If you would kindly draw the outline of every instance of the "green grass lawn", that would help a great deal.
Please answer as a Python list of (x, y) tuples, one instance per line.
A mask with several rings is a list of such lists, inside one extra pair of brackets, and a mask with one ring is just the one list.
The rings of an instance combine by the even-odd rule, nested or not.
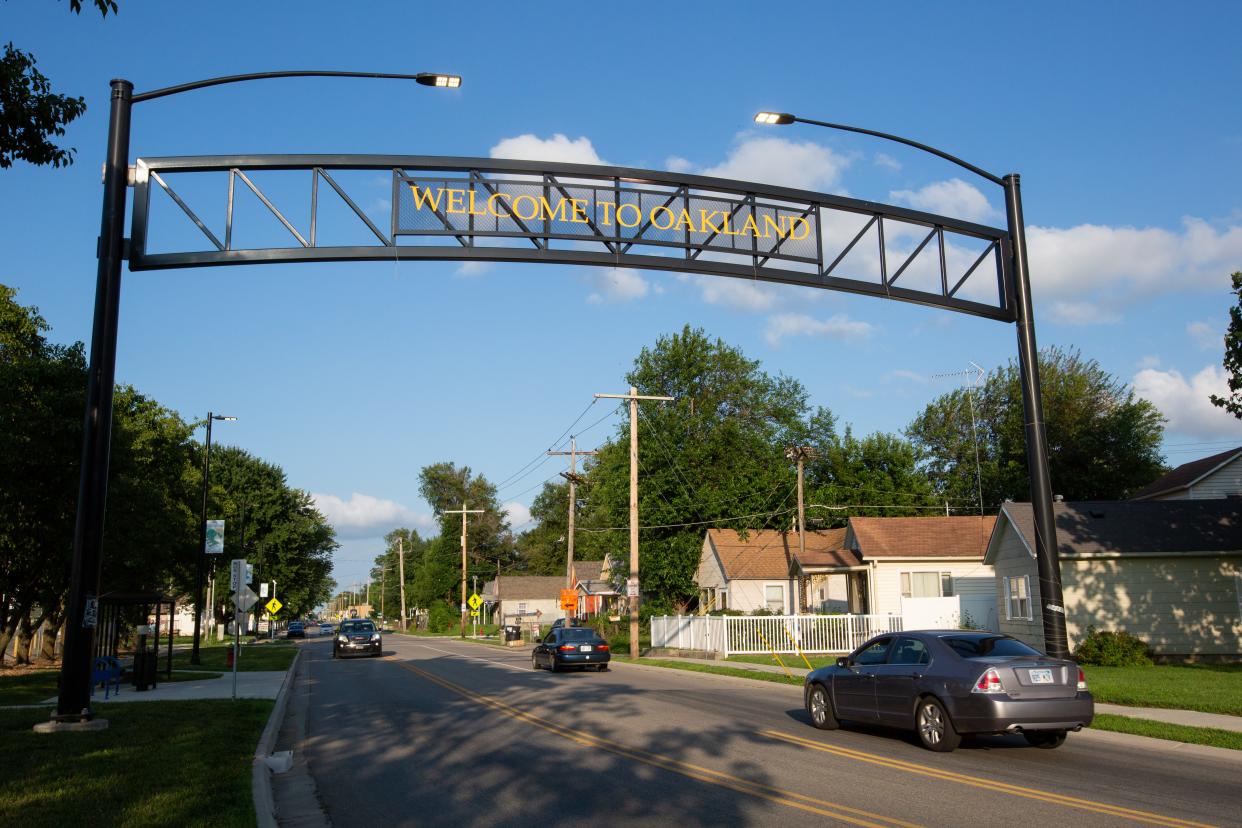
[(1160, 665), (1151, 667), (1116, 667), (1084, 666), (1089, 688), (1097, 702), (1146, 707), (1161, 707), (1242, 716), (1242, 665)]
[[(285, 642), (272, 642), (274, 643), (242, 644), (237, 671), (274, 671), (288, 669), (296, 654), (296, 648)], [(190, 665), (190, 651), (174, 652), (173, 665), (174, 670), (205, 670), (219, 672), (229, 669), (225, 667), (228, 647), (215, 647), (211, 648), (200, 648), (200, 665)]]
[(1097, 714), (1090, 728), (1101, 730), (1125, 733), (1194, 744), (1238, 750), (1242, 750), (1242, 733), (1212, 728), (1193, 727), (1147, 720), (1138, 718), (1106, 714)]
[[(58, 669), (46, 669), (0, 676), (0, 706), (10, 705), (39, 704), (58, 695)], [(221, 672), (189, 671), (174, 670), (170, 679), (161, 668), (157, 676), (157, 683), (186, 681), (221, 677)], [(132, 683), (127, 679), (122, 679), (122, 691), (133, 689)], [(96, 692), (102, 694), (102, 689)]]
[[(825, 666), (835, 664), (838, 656), (834, 655), (829, 656), (821, 655), (806, 655), (806, 662), (798, 654), (787, 654), (781, 653), (780, 660), (788, 667), (795, 667), (806, 669), (808, 660), (813, 670)], [(726, 662), (735, 662), (779, 666), (778, 660), (770, 655), (736, 655), (727, 657)]]
[(6, 770), (0, 777), (0, 825), (254, 826), (255, 822), (250, 783), (253, 752), (274, 703), (269, 700), (200, 700), (98, 705), (97, 714), (109, 721), (109, 728), (98, 732), (37, 734), (31, 728), (48, 717), (45, 710), (0, 710), (0, 740), (5, 746)]
[(616, 662), (640, 664), (688, 671), (746, 678), (748, 679), (801, 686), (804, 678), (796, 675), (789, 677), (783, 673), (754, 671), (736, 667), (720, 666), (715, 663), (705, 662), (674, 661), (645, 657), (635, 660), (625, 656), (619, 656), (614, 647), (612, 661)]

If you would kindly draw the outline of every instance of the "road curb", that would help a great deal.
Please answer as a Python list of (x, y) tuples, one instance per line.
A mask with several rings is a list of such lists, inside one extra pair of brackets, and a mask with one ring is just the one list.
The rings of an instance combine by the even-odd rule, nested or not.
[(298, 647), (295, 657), (287, 671), (277, 696), (275, 704), (259, 740), (252, 763), (252, 797), (257, 825), (261, 828), (277, 828), (277, 824), (271, 780), (272, 770), (268, 763), (268, 759), (272, 754), (288, 703), (294, 676), (302, 655), (302, 648)]

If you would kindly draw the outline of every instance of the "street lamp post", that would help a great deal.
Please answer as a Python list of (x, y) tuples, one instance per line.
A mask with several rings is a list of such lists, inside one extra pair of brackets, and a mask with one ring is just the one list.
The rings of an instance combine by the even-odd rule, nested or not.
[(194, 629), (190, 663), (194, 665), (200, 664), (200, 635), (203, 612), (203, 605), (207, 535), (207, 526), (212, 424), (213, 420), (224, 421), (235, 421), (237, 417), (218, 415), (208, 412), (206, 423), (206, 430), (202, 493), (200, 532), (200, 540), (197, 558), (197, 576), (196, 583)]
[(207, 79), (134, 95), (132, 82), (121, 78), (112, 80), (97, 273), (79, 491), (75, 523), (70, 587), (58, 701), (52, 720), (62, 722), (86, 722), (94, 718), (90, 706), (90, 671), (94, 629), (96, 625), (110, 446), (121, 279), (121, 263), (125, 256), (124, 216), (129, 175), (128, 160), (132, 104), (211, 86), (252, 80), (291, 77), (342, 77), (411, 80), (435, 88), (457, 88), (462, 84), (459, 76), (436, 73), (400, 74), (309, 70), (255, 73)]
[(1048, 655), (1064, 657), (1069, 653), (1048, 460), (1048, 453), (1035, 336), (1019, 175), (1014, 173), (999, 177), (943, 151), (913, 140), (882, 132), (846, 125), (803, 118), (786, 113), (760, 112), (755, 117), (756, 123), (774, 125), (798, 123), (863, 134), (907, 145), (949, 161), (1003, 188), (1008, 226), (1008, 248), (1002, 255), (1008, 255), (1014, 280), (1014, 305), (1017, 329), (1020, 381), (1024, 411), (1026, 444), (1034, 522), (1034, 535), (1045, 645)]

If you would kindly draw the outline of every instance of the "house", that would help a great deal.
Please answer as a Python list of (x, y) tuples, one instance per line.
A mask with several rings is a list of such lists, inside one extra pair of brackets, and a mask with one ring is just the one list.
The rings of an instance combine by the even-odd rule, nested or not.
[[(855, 611), (870, 614), (912, 616), (909, 626), (956, 626), (960, 624), (996, 630), (994, 570), (984, 562), (984, 556), (995, 519), (991, 516), (932, 516), (924, 517), (852, 517), (848, 522), (844, 546), (856, 554), (862, 567), (849, 570)], [(939, 599), (957, 598), (952, 602)]]
[[(1068, 638), (1073, 649), (1090, 628), (1128, 632), (1146, 641), (1157, 656), (1168, 658), (1238, 658), (1242, 649), (1242, 498), (1234, 498), (1054, 503), (1054, 514)], [(1032, 508), (1029, 503), (1004, 503), (988, 545), (985, 561), (995, 568), (999, 630), (1043, 649), (1044, 637), (1034, 544)]]
[(1183, 464), (1131, 495), (1131, 500), (1217, 499), (1232, 496), (1242, 495), (1242, 446), (1205, 458)]
[(560, 607), (560, 590), (565, 588), (566, 580), (565, 576), (537, 576), (511, 575), (498, 577), (485, 584), (481, 597), (488, 608), (494, 623), (500, 624), (530, 622), (548, 624), (566, 614)]
[[(700, 592), (699, 605), (704, 610), (737, 610), (745, 612), (764, 610), (778, 614), (793, 614), (834, 600), (844, 605), (844, 587), (830, 595), (826, 577), (818, 574), (815, 581), (795, 566), (800, 552), (798, 533), (773, 530), (755, 530), (746, 533), (745, 538), (736, 530), (710, 528), (705, 535), (696, 577)], [(841, 552), (844, 530), (806, 531), (804, 560), (842, 562), (835, 554)]]
[(605, 569), (605, 561), (575, 561), (572, 576), (578, 596), (576, 616), (588, 617), (606, 613), (612, 615), (617, 614), (616, 604), (619, 594), (608, 578)]

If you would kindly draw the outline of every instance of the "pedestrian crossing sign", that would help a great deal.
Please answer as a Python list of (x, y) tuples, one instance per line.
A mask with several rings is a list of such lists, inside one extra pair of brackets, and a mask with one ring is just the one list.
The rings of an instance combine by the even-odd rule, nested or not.
[(274, 597), (266, 603), (265, 607), (270, 615), (275, 615), (283, 605), (279, 600)]

